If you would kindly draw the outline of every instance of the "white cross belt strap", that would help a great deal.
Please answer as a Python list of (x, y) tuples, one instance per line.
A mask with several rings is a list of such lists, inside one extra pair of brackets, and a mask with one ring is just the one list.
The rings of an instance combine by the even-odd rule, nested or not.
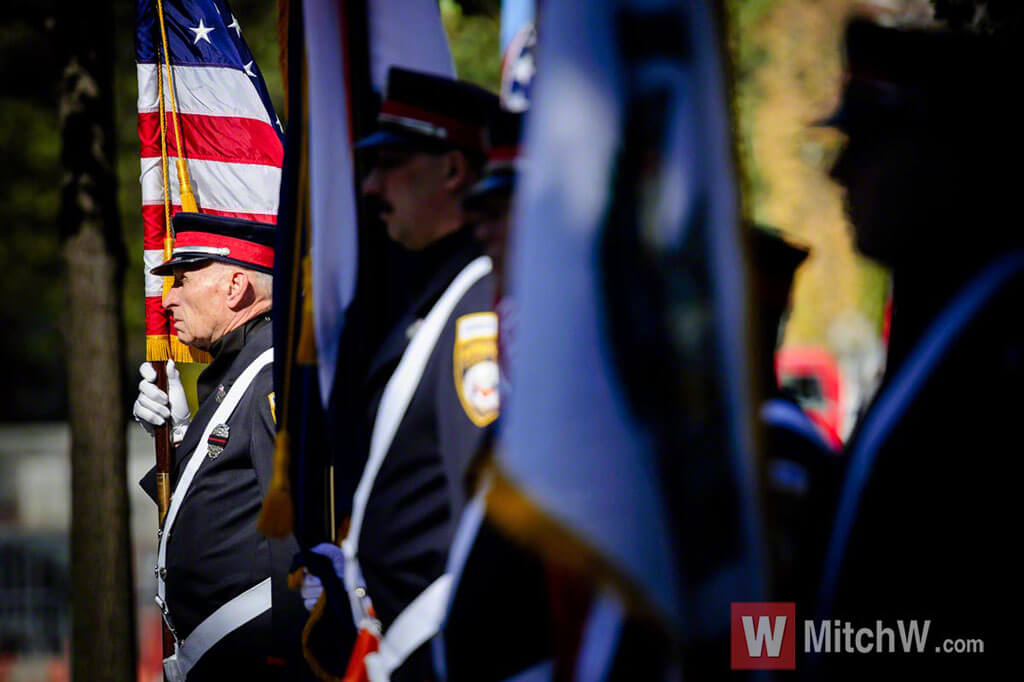
[[(273, 349), (267, 349), (249, 364), (234, 383), (217, 409), (211, 417), (172, 494), (158, 548), (157, 563), (157, 602), (169, 627), (174, 632), (173, 623), (166, 606), (166, 552), (173, 525), (181, 505), (198, 470), (206, 458), (209, 437), (216, 426), (227, 422), (254, 379), (261, 370), (273, 361)], [(228, 609), (225, 614), (235, 614), (235, 618), (246, 617), (242, 621), (235, 620), (233, 627), (224, 630), (228, 615), (216, 621), (220, 634), (196, 655), (182, 672), (182, 680), (189, 669), (209, 647), (225, 635), (271, 607), (270, 578), (265, 581), (265, 599), (261, 583), (234, 599), (238, 600), (247, 597), (240, 602), (245, 607)], [(252, 601), (258, 597), (262, 599), (260, 612), (247, 615), (253, 611)], [(197, 627), (197, 631), (218, 613), (236, 601), (231, 600)], [(176, 667), (181, 668), (183, 663), (179, 660)], [(181, 647), (176, 645), (176, 652), (180, 652)]]
[[(366, 617), (364, 601), (365, 588), (358, 560), (358, 543), (367, 503), (376, 478), (445, 325), (459, 302), (472, 286), (492, 271), (489, 257), (481, 256), (469, 263), (451, 283), (430, 311), (411, 340), (394, 372), (385, 386), (375, 419), (368, 459), (354, 496), (349, 531), (342, 545), (345, 558), (344, 579), (357, 630)], [(374, 658), (378, 671), (387, 671), (373, 680), (383, 680), (413, 651), (437, 632), (444, 617), (451, 580), (445, 573), (433, 583), (398, 616), (381, 641), (381, 648), (389, 652)], [(371, 664), (367, 656), (367, 671)]]
[(163, 661), (164, 670), (168, 682), (184, 682), (190, 670), (205, 653), (227, 635), (270, 609), (272, 602), (272, 583), (269, 577), (223, 605), (198, 625), (182, 643), (176, 643), (174, 654)]
[(357, 561), (359, 537), (367, 503), (377, 475), (420, 380), (438, 339), (455, 307), (469, 289), (492, 270), (489, 257), (481, 256), (468, 264), (450, 284), (419, 327), (405, 351), (396, 369), (386, 385), (376, 414), (368, 459), (354, 495), (350, 529), (342, 545), (346, 561), (345, 579), (347, 590), (352, 591), (361, 586)]
[(418, 648), (438, 632), (446, 613), (452, 584), (452, 576), (446, 573), (440, 576), (408, 605), (394, 621), (380, 641), (378, 651), (368, 654), (363, 660), (370, 682), (389, 682), (391, 673), (396, 669)]

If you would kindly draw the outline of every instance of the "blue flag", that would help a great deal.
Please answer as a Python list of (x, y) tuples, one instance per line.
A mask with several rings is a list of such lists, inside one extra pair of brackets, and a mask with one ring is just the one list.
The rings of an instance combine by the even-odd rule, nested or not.
[(618, 589), (628, 605), (659, 617), (677, 641), (719, 636), (728, 629), (729, 601), (755, 600), (760, 593), (759, 535), (753, 471), (753, 415), (746, 341), (746, 286), (727, 96), (718, 27), (708, 2), (686, 1), (549, 0), (539, 28), (538, 73), (526, 136), (527, 166), (516, 198), (512, 290), (519, 309), (511, 381), (515, 389), (506, 407), (498, 465), (500, 475), (489, 499), (489, 511), (501, 525), (562, 561)]

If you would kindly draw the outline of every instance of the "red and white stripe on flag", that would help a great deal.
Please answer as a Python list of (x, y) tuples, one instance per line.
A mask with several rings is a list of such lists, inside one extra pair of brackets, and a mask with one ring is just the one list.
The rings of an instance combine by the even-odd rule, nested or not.
[[(163, 3), (171, 73), (163, 63), (163, 41), (155, 2), (139, 0), (137, 31), (138, 127), (140, 150), (145, 281), (147, 360), (192, 360), (194, 356), (178, 344), (162, 306), (164, 278), (148, 274), (151, 268), (165, 260), (168, 236), (167, 205), (171, 216), (181, 210), (182, 201), (176, 166), (179, 157), (186, 158), (190, 182), (200, 212), (276, 223), (283, 150), (280, 124), (272, 108), (261, 75), (242, 36), (241, 26), (222, 0), (167, 0)], [(162, 156), (164, 144), (168, 158), (165, 166)]]

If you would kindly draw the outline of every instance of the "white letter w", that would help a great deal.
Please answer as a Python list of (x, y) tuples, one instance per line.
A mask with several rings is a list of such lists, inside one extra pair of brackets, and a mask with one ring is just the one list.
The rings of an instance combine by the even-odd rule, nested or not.
[(742, 616), (742, 621), (749, 657), (761, 657), (763, 648), (767, 648), (767, 656), (772, 657), (779, 657), (787, 618), (786, 616), (776, 616), (774, 626), (770, 625), (770, 617), (762, 615), (758, 619), (758, 624), (755, 631), (752, 616)]

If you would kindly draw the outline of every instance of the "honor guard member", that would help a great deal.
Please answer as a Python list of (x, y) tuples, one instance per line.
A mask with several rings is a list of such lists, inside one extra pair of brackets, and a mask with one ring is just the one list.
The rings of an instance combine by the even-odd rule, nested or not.
[[(163, 297), (163, 307), (172, 313), (175, 332), (183, 344), (210, 352), (213, 359), (197, 380), (198, 410), (192, 420), (179, 374), (172, 361), (167, 363), (168, 394), (156, 388), (154, 368), (143, 363), (134, 416), (148, 432), (169, 420), (175, 446), (171, 473), (172, 497), (159, 543), (157, 563), (158, 602), (176, 641), (175, 654), (163, 662), (169, 680), (277, 680), (283, 675), (282, 643), (297, 641), (304, 613), (298, 596), (286, 588), (287, 571), (297, 547), (293, 539), (273, 540), (263, 536), (255, 524), (270, 481), (276, 429), (272, 364), (271, 307), (274, 227), (263, 223), (204, 214), (179, 213), (172, 218), (177, 241), (171, 259), (151, 270), (154, 275), (174, 275), (173, 285)], [(155, 469), (142, 480), (142, 487), (156, 500)]]
[[(474, 461), (474, 496), (461, 517), (449, 557), (448, 571), (453, 577), (453, 589), (443, 629), (433, 644), (438, 675), (449, 682), (503, 680), (532, 669), (548, 670), (551, 652), (548, 616), (548, 577), (541, 559), (506, 536), (484, 514), (489, 472), (485, 470), (493, 455), (490, 437)], [(510, 392), (507, 380), (513, 302), (507, 292), (507, 260), (512, 198), (521, 165), (520, 140), (523, 115), (501, 110), (489, 122), (486, 133), (487, 161), (483, 178), (468, 190), (462, 199), (476, 235), (494, 264), (497, 287), (495, 307), (499, 315), (499, 347), (502, 371), (501, 396), (505, 400)]]
[[(412, 301), (370, 360), (363, 390), (370, 444), (367, 461), (352, 502), (351, 522), (337, 564), (350, 597), (353, 621), (360, 633), (350, 666), (364, 666), (372, 679), (423, 680), (434, 676), (428, 640), (436, 634), (447, 602), (451, 578), (445, 572), (448, 550), (466, 498), (465, 475), (487, 429), (498, 415), (497, 319), (493, 309), (492, 265), (466, 225), (460, 196), (478, 179), (484, 159), (482, 134), (485, 123), (497, 106), (497, 97), (471, 84), (392, 67), (377, 121), (378, 130), (356, 144), (370, 168), (360, 187), (363, 195), (376, 207), (391, 239), (410, 253), (409, 291)], [(367, 637), (381, 638), (367, 647)], [(365, 649), (379, 648), (362, 659)]]
[[(847, 445), (846, 469), (825, 562), (819, 617), (840, 623), (872, 625), (873, 655), (821, 656), (821, 679), (861, 679), (876, 670), (886, 678), (993, 679), (1016, 663), (1015, 635), (1020, 604), (1018, 542), (1005, 533), (1019, 518), (1022, 473), (1018, 426), (1024, 377), (1024, 233), (1020, 228), (1019, 173), (1008, 169), (1007, 160), (1018, 163), (1024, 149), (1017, 107), (1012, 104), (1013, 58), (990, 39), (944, 31), (885, 28), (858, 19), (846, 31), (847, 77), (839, 110), (825, 122), (847, 134), (847, 141), (830, 174), (846, 191), (846, 204), (858, 251), (892, 268), (893, 296), (890, 344), (883, 383)], [(899, 636), (915, 624), (920, 638), (903, 654)], [(866, 644), (857, 629), (857, 650)]]
[(751, 230), (752, 272), (755, 285), (760, 379), (765, 396), (759, 412), (763, 436), (766, 530), (774, 593), (778, 601), (809, 603), (814, 597), (814, 579), (824, 557), (824, 544), (828, 535), (829, 513), (837, 489), (841, 461), (829, 435), (811, 419), (796, 400), (780, 386), (775, 365), (775, 356), (782, 337), (790, 304), (790, 295), (796, 271), (808, 256), (808, 249), (793, 243), (773, 228), (756, 226)]

